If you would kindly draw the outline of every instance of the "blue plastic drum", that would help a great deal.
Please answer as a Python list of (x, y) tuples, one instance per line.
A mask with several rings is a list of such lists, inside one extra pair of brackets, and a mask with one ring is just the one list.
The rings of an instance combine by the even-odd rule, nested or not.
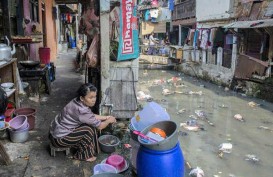
[(139, 149), (137, 157), (137, 176), (140, 177), (184, 177), (184, 159), (182, 151), (178, 143), (175, 147), (169, 150), (163, 151), (159, 151), (151, 150), (145, 147), (141, 146)]

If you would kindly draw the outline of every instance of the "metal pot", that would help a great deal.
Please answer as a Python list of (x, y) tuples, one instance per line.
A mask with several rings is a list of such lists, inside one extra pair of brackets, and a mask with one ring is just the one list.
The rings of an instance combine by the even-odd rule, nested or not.
[(101, 150), (106, 153), (111, 153), (115, 152), (116, 148), (120, 143), (120, 141), (116, 136), (110, 135), (103, 135), (99, 137), (98, 140)]
[(7, 37), (6, 35), (5, 37), (8, 42), (8, 45), (7, 45), (3, 43), (0, 44), (0, 60), (4, 60), (4, 59), (8, 60), (8, 59), (12, 58), (12, 55), (15, 54), (16, 50), (15, 48), (15, 44), (13, 44), (13, 50), (11, 50), (11, 47), (9, 47), (10, 42), (8, 38)]
[(143, 130), (142, 129), (141, 133), (146, 135), (152, 128), (156, 127), (161, 129), (165, 131), (167, 136), (164, 140), (154, 143), (147, 143), (142, 141), (140, 136), (138, 136), (138, 140), (140, 144), (149, 149), (159, 151), (164, 151), (169, 150), (176, 146), (176, 145), (178, 142), (178, 135), (177, 126), (175, 122), (171, 121), (161, 121), (147, 127)]

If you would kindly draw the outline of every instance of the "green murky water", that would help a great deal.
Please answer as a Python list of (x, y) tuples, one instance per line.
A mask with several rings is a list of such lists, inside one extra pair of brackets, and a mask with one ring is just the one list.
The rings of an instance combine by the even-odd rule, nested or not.
[[(203, 129), (196, 132), (187, 130), (183, 127), (179, 127), (179, 131), (185, 132), (178, 137), (181, 145), (185, 160), (194, 168), (199, 167), (204, 170), (205, 176), (234, 177), (266, 177), (273, 176), (273, 143), (272, 139), (273, 133), (273, 104), (260, 100), (246, 97), (232, 91), (227, 91), (223, 88), (173, 71), (153, 70), (140, 70), (138, 86), (138, 91), (142, 91), (146, 94), (150, 94), (154, 100), (164, 106), (171, 117), (171, 120), (175, 121), (178, 125), (192, 119), (197, 117), (195, 111), (198, 110), (204, 111), (207, 119), (197, 119), (198, 124), (202, 125)], [(227, 153), (219, 154), (219, 145), (223, 143), (232, 143), (232, 153)], [(177, 82), (178, 87), (174, 87), (173, 80), (168, 80), (175, 76), (182, 80)], [(234, 114), (240, 114), (245, 121), (239, 121), (234, 118)], [(166, 96), (162, 94), (163, 89), (167, 89), (171, 94)], [(252, 100), (256, 105), (248, 105)], [(143, 100), (138, 102), (144, 104), (147, 102)], [(214, 127), (208, 123), (213, 123)]]

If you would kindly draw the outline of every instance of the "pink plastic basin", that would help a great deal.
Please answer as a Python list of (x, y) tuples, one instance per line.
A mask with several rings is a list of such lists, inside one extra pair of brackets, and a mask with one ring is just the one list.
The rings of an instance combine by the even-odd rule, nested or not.
[(107, 158), (106, 163), (107, 164), (114, 166), (118, 171), (120, 171), (124, 168), (126, 164), (124, 163), (126, 163), (124, 157), (114, 154), (116, 155), (112, 155)]

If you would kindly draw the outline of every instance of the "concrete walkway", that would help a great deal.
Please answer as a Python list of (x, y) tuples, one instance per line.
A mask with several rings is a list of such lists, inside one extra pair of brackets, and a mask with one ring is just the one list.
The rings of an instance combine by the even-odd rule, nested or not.
[(84, 176), (88, 177), (92, 175), (94, 165), (98, 163), (108, 155), (104, 154), (100, 154), (98, 159), (93, 163), (74, 160), (70, 159), (62, 152), (57, 152), (55, 157), (51, 157), (49, 151), (49, 147), (48, 132), (50, 123), (57, 113), (59, 113), (63, 107), (72, 99), (76, 96), (76, 91), (81, 84), (84, 83), (84, 75), (75, 72), (74, 63), (76, 52), (75, 50), (70, 50), (66, 53), (61, 53), (55, 63), (56, 69), (56, 79), (52, 84), (52, 95), (42, 94), (39, 99), (31, 99), (25, 97), (21, 103), (21, 107), (29, 107), (37, 109), (35, 128), (33, 131), (30, 131), (30, 136), (27, 142), (23, 143), (12, 143), (8, 140), (1, 140), (4, 144), (13, 163), (9, 166), (5, 166), (2, 159), (0, 157), (0, 176), (3, 177), (36, 177), (53, 176), (60, 177), (73, 176), (77, 177)]

